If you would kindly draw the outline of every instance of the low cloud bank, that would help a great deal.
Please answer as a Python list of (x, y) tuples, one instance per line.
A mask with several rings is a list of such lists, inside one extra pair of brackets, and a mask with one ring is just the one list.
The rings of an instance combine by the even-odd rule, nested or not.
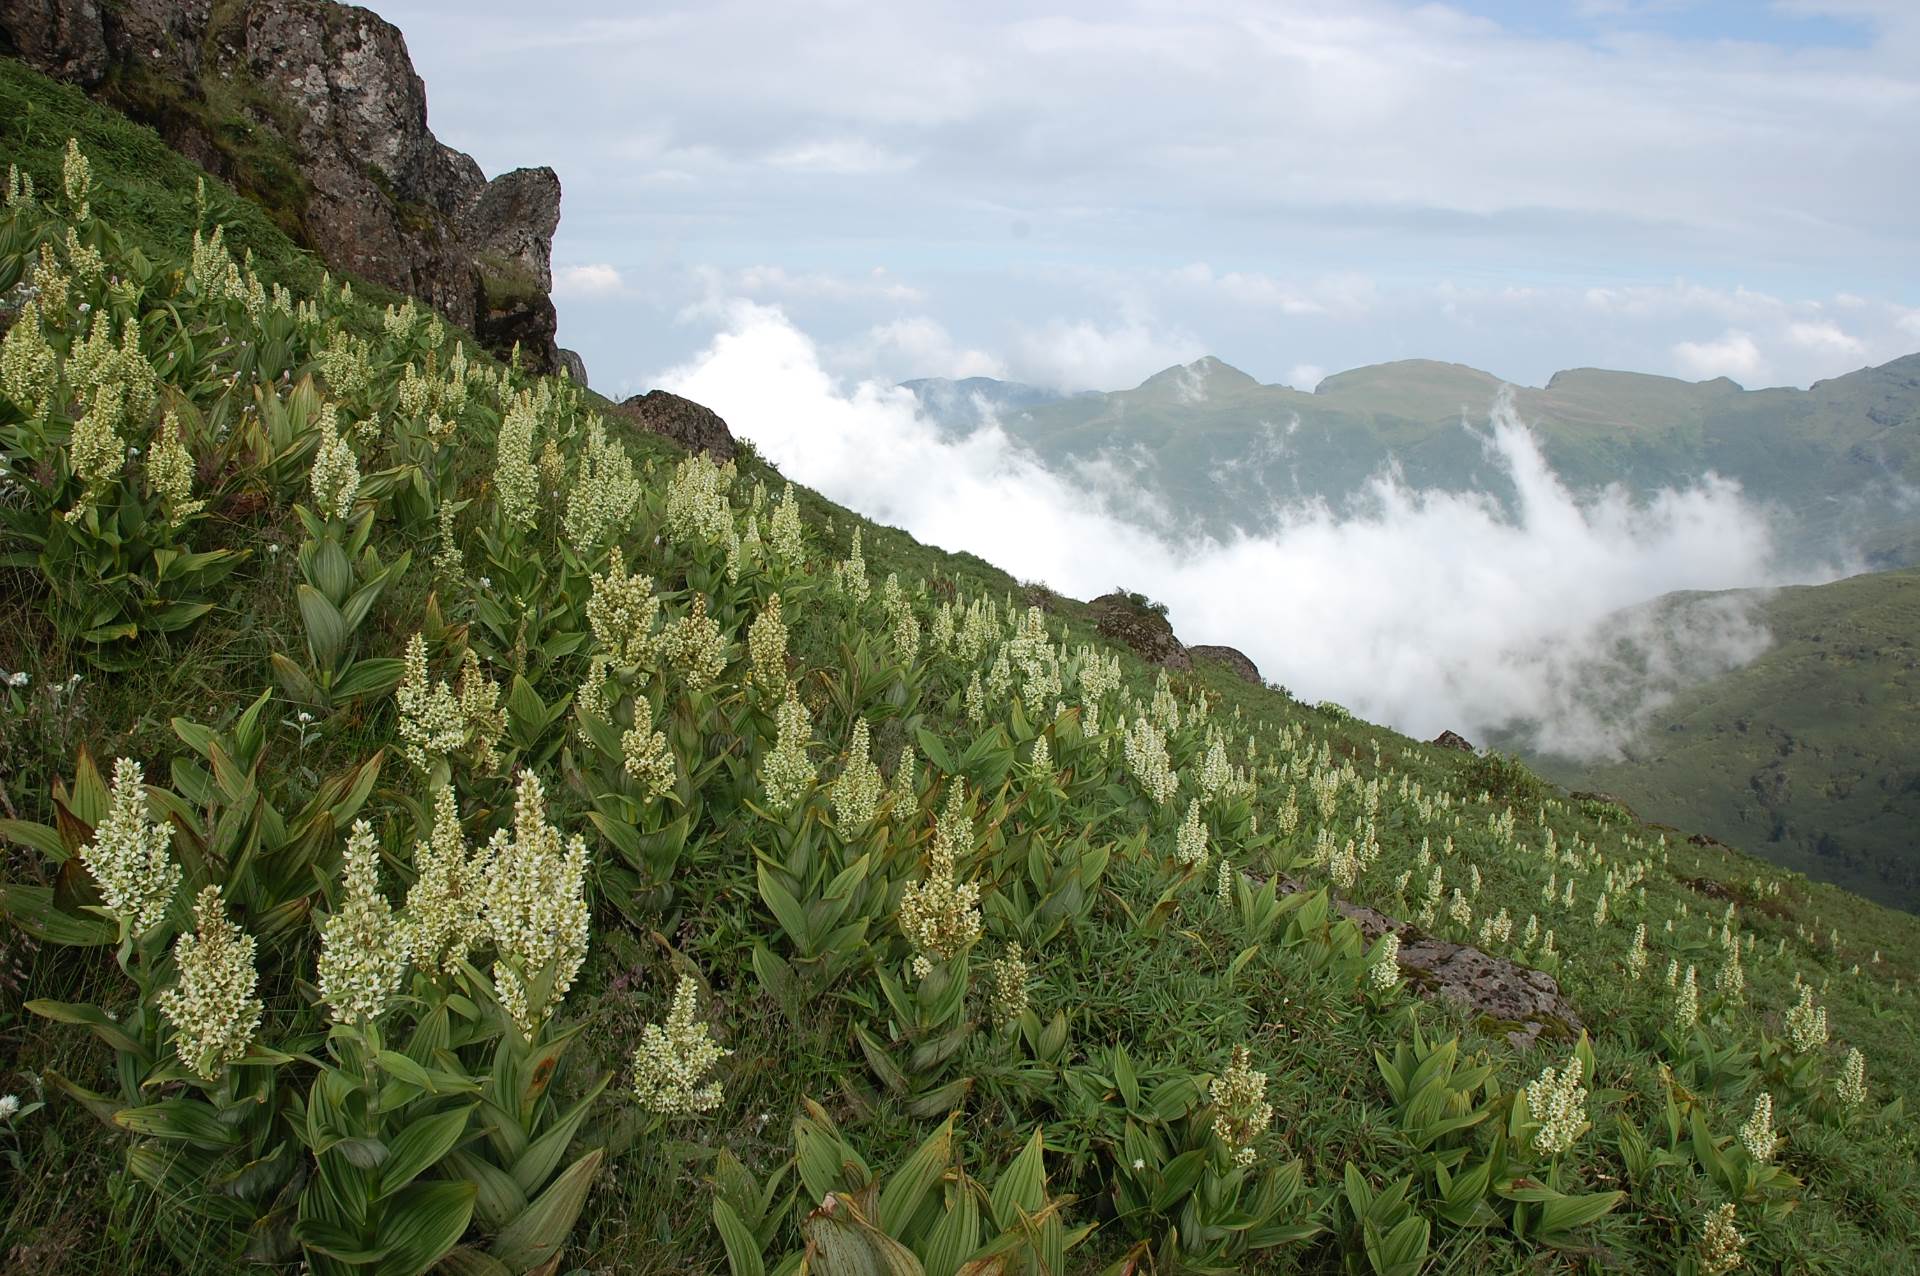
[(1490, 461), (1510, 474), (1519, 496), (1511, 512), (1486, 496), (1412, 489), (1384, 474), (1348, 509), (1309, 503), (1283, 509), (1272, 532), (1221, 540), (1150, 531), (1116, 510), (1112, 488), (1048, 470), (992, 422), (960, 439), (942, 436), (907, 391), (873, 382), (843, 383), (825, 369), (817, 346), (777, 309), (739, 300), (724, 306), (724, 327), (695, 359), (658, 377), (657, 384), (710, 406), (789, 476), (868, 516), (948, 549), (971, 551), (1016, 575), (1083, 598), (1123, 585), (1165, 602), (1184, 641), (1233, 644), (1304, 700), (1330, 699), (1419, 737), (1450, 727), (1481, 739), (1490, 728), (1531, 738), (1536, 748), (1580, 757), (1615, 754), (1649, 713), (1680, 687), (1752, 660), (1769, 642), (1748, 596), (1625, 611), (1672, 590), (1716, 590), (1782, 583), (1766, 518), (1732, 483), (1714, 478), (1640, 502), (1619, 488), (1581, 499), (1562, 485), (1509, 403), (1497, 402), (1479, 433)]

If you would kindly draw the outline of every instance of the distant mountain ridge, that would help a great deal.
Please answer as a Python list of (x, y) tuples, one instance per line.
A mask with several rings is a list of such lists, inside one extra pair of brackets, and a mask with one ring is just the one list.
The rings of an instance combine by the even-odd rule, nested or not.
[(1702, 382), (1585, 367), (1556, 372), (1542, 388), (1512, 385), (1479, 368), (1428, 360), (1401, 360), (1327, 375), (1310, 392), (1258, 380), (1212, 356), (1163, 370), (1129, 390), (1066, 395), (1029, 385), (983, 378), (906, 381), (928, 414), (950, 431), (977, 428), (989, 415), (1053, 466), (1064, 468), (1102, 456), (1125, 459), (1161, 504), (1215, 535), (1270, 527), (1278, 508), (1300, 500), (1349, 501), (1390, 463), (1415, 487), (1514, 495), (1506, 476), (1490, 465), (1477, 432), (1503, 390), (1538, 437), (1553, 469), (1577, 492), (1620, 482), (1638, 495), (1696, 482), (1710, 472), (1738, 481), (1750, 497), (1773, 508), (1783, 548), (1804, 561), (1861, 554), (1871, 566), (1890, 567), (1920, 561), (1920, 353), (1798, 388), (1747, 389), (1724, 377)]

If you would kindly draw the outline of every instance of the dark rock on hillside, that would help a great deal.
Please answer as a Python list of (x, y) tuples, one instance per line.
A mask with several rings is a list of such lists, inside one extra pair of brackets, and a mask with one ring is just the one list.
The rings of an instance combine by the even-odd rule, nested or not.
[(557, 353), (560, 371), (566, 375), (572, 382), (584, 388), (588, 386), (587, 370), (582, 357), (575, 351), (565, 348), (558, 348)]
[(732, 459), (738, 448), (724, 420), (703, 405), (662, 390), (656, 390), (644, 395), (631, 397), (612, 409), (646, 429), (674, 440), (691, 451), (707, 452), (720, 462)]
[(441, 310), (499, 355), (521, 346), (523, 367), (550, 372), (560, 367), (551, 290), (551, 242), (559, 220), (560, 182), (550, 168), (518, 169), (489, 181), (472, 158), (439, 142), (428, 129), (426, 94), (399, 30), (368, 10), (324, 0), (252, 0), (216, 7), (205, 0), (0, 0), (0, 46), (47, 74), (76, 83), (158, 132), (169, 144), (262, 203), (286, 231), (334, 266), (413, 296)]
[(1238, 649), (1223, 645), (1196, 645), (1188, 648), (1189, 655), (1196, 659), (1203, 659), (1226, 665), (1232, 672), (1257, 687), (1263, 684), (1257, 667), (1253, 661)]
[(1474, 746), (1464, 737), (1449, 729), (1441, 732), (1431, 743), (1437, 747), (1470, 753), (1476, 752)]
[[(1357, 925), (1369, 945), (1391, 930), (1401, 938), (1398, 962), (1410, 986), (1421, 995), (1445, 998), (1464, 1005), (1506, 1031), (1509, 1040), (1519, 1049), (1529, 1048), (1543, 1034), (1573, 1038), (1582, 1030), (1582, 1021), (1549, 974), (1469, 946), (1425, 935), (1413, 926), (1370, 908), (1335, 899), (1334, 909)], [(1291, 894), (1307, 887), (1295, 879), (1282, 875), (1275, 880), (1280, 894)]]
[(0, 0), (0, 52), (19, 58), (48, 75), (90, 88), (104, 77), (108, 64), (108, 53), (100, 5), (91, 0)]
[(1114, 592), (1092, 600), (1089, 605), (1094, 614), (1097, 629), (1102, 635), (1126, 645), (1145, 660), (1170, 669), (1187, 670), (1192, 667), (1188, 650), (1178, 640), (1165, 616), (1122, 592)]

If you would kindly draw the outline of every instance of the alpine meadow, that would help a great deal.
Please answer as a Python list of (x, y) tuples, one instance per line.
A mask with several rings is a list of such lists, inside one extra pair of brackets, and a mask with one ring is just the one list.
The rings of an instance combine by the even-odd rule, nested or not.
[[(1203, 359), (1124, 391), (897, 377), (863, 394), (926, 431), (918, 483), (963, 487), (928, 461), (985, 434), (1064, 483), (1075, 458), (1142, 452), (1135, 528), (1166, 512), (1219, 549), (1274, 511), (1270, 486), (1304, 462), (1326, 528), (1342, 498), (1400, 462), (1519, 544), (1525, 476), (1471, 496), (1487, 461), (1452, 395), (1501, 393), (1547, 442), (1533, 463), (1635, 511), (1709, 469), (1780, 507), (1781, 541), (1809, 562), (1845, 542), (1854, 578), (1729, 596), (1649, 590), (1636, 616), (1700, 615), (1717, 642), (1750, 620), (1751, 650), (1660, 684), (1597, 756), (1555, 756), (1542, 723), (1487, 709), (1518, 754), (1372, 724), (1272, 656), (1342, 622), (1260, 575), (1211, 576), (1210, 646), (1182, 644), (1158, 578), (1043, 583), (865, 515), (767, 433), (718, 399), (598, 394), (558, 336), (558, 178), (541, 168), (493, 177), (425, 131), (425, 94), (396, 27), (331, 0), (0, 4), (0, 1259), (15, 1273), (900, 1276), (1906, 1273), (1920, 1271), (1920, 1130), (1903, 1097), (1920, 1064), (1914, 681), (1914, 357), (1796, 391), (1581, 371), (1513, 398), (1470, 368), (1427, 363), (1341, 374), (1306, 394)], [(1288, 410), (1306, 415), (1301, 453), (1220, 478)], [(1340, 638), (1347, 678), (1388, 685), (1374, 647)], [(996, 529), (1011, 542), (1063, 527), (1038, 513)], [(1566, 524), (1602, 508), (1565, 494)]]

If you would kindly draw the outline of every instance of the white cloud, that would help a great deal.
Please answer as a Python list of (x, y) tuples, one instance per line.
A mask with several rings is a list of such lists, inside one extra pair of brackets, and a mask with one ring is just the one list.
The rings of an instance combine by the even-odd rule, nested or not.
[(773, 167), (792, 171), (843, 176), (864, 176), (902, 172), (912, 168), (915, 160), (864, 139), (834, 139), (804, 142), (768, 155), (765, 161)]
[(1849, 362), (1859, 360), (1865, 353), (1865, 345), (1861, 340), (1847, 333), (1831, 320), (1793, 322), (1788, 326), (1787, 337), (1795, 345), (1822, 355), (1835, 355)]
[(610, 264), (598, 263), (564, 266), (554, 271), (554, 294), (558, 297), (603, 297), (618, 294), (625, 290), (625, 283), (620, 271)]
[(1288, 372), (1285, 384), (1303, 392), (1311, 393), (1326, 376), (1326, 371), (1323, 367), (1308, 363), (1295, 364)]
[(890, 383), (921, 377), (946, 377), (956, 379), (979, 377), (1005, 378), (1008, 372), (1002, 360), (983, 351), (961, 346), (938, 321), (924, 314), (899, 318), (873, 327), (851, 341), (835, 346), (828, 355), (836, 369), (850, 374), (875, 375)]
[(1070, 391), (1127, 388), (1172, 365), (1186, 363), (1206, 353), (1198, 338), (1182, 332), (1160, 332), (1143, 318), (1125, 318), (1105, 327), (1089, 319), (1070, 320), (1056, 317), (1039, 328), (1016, 328), (1010, 361), (1017, 379)]
[[(1794, 385), (1909, 352), (1920, 337), (1886, 309), (1916, 300), (1920, 194), (1920, 7), (1903, 0), (1809, 0), (1801, 7), (1865, 21), (1838, 41), (1824, 22), (1795, 45), (1776, 5), (1696, 5), (1683, 23), (1559, 21), (1475, 16), (1460, 5), (1392, 0), (1215, 0), (1195, 5), (1062, 0), (1044, 11), (937, 0), (909, 6), (669, 0), (643, 7), (588, 0), (553, 10), (506, 0), (386, 0), (430, 88), (436, 130), (492, 170), (550, 162), (566, 182), (561, 259), (620, 263), (634, 294), (656, 295), (692, 262), (774, 261), (796, 276), (843, 273), (849, 245), (939, 296), (924, 303), (875, 298), (818, 335), (844, 342), (908, 304), (1018, 365), (1023, 355), (1004, 315), (1118, 325), (1077, 272), (1125, 272), (1170, 361), (1211, 350), (1267, 380), (1285, 373), (1256, 356), (1276, 350), (1332, 369), (1414, 355), (1462, 361), (1535, 381), (1566, 365), (1674, 369), (1676, 342), (1708, 344), (1730, 328), (1750, 335), (1770, 376)], [(597, 312), (575, 344), (613, 378), (659, 356), (668, 307)], [(1839, 316), (1862, 350), (1795, 343), (1787, 326)], [(1876, 296), (1867, 307), (1808, 315), (1809, 278)], [(1086, 373), (1153, 369), (1089, 358)], [(507, 101), (497, 90), (504, 74), (530, 90)], [(1446, 280), (1485, 285), (1443, 294)]]
[[(1666, 591), (1754, 585), (1775, 576), (1765, 519), (1728, 483), (1713, 479), (1639, 503), (1617, 488), (1581, 502), (1550, 471), (1529, 431), (1504, 404), (1496, 407), (1485, 436), (1489, 462), (1505, 470), (1520, 492), (1515, 516), (1483, 496), (1410, 490), (1389, 476), (1375, 481), (1367, 508), (1338, 513), (1322, 505), (1294, 506), (1271, 535), (1175, 546), (1109, 510), (1105, 494), (1126, 489), (1127, 457), (1111, 458), (1070, 478), (1047, 470), (992, 423), (956, 441), (942, 438), (906, 392), (870, 381), (845, 385), (824, 368), (817, 347), (776, 309), (737, 301), (723, 329), (699, 356), (656, 380), (715, 409), (794, 479), (932, 543), (976, 553), (1012, 572), (1084, 597), (1123, 583), (1168, 603), (1183, 639), (1240, 646), (1272, 677), (1308, 698), (1326, 697), (1418, 735), (1531, 722), (1543, 749), (1607, 752), (1680, 682), (1751, 658), (1766, 638), (1741, 608), (1668, 625), (1615, 612)], [(1605, 676), (1606, 696), (1582, 695), (1592, 669)], [(1620, 642), (1638, 645), (1634, 661), (1620, 661)]]
[(924, 292), (898, 279), (879, 265), (862, 275), (840, 275), (827, 272), (794, 272), (778, 265), (756, 265), (712, 277), (721, 289), (753, 297), (815, 299), (841, 302), (857, 300), (876, 300), (915, 304), (925, 300)]
[(1685, 377), (1695, 380), (1706, 380), (1724, 376), (1751, 388), (1763, 380), (1767, 366), (1759, 348), (1748, 332), (1730, 329), (1718, 339), (1700, 342), (1684, 341), (1675, 344), (1672, 351), (1675, 363)]

